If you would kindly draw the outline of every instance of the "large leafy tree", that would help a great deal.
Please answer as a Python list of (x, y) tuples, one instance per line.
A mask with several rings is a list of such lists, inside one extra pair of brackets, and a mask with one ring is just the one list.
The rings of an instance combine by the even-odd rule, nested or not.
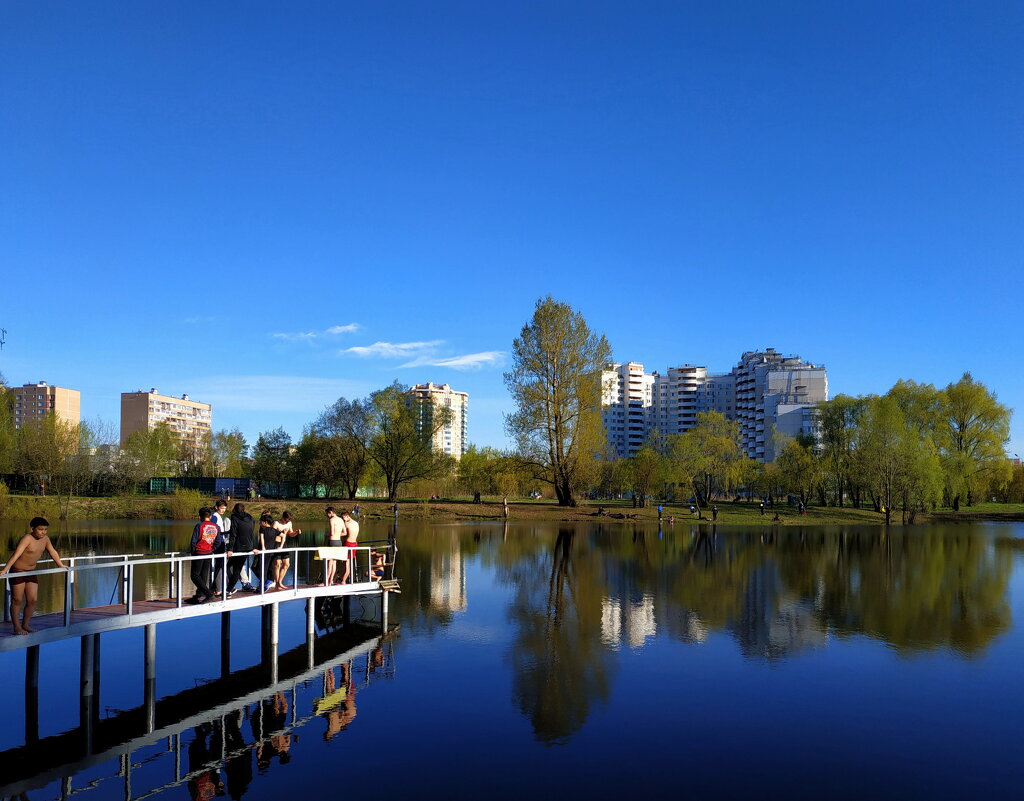
[(972, 504), (976, 494), (996, 477), (1004, 481), (1010, 478), (1010, 466), (1003, 449), (1009, 438), (1010, 412), (983, 384), (974, 380), (970, 373), (964, 373), (958, 382), (949, 384), (942, 392), (941, 405), (941, 421), (938, 427), (938, 441), (942, 452), (948, 490), (954, 510), (958, 510), (962, 499), (966, 498), (968, 505)]
[(292, 441), (290, 436), (283, 428), (279, 427), (275, 430), (260, 433), (253, 449), (253, 474), (258, 480), (273, 482), (279, 486), (289, 477), (291, 466), (291, 451)]
[(366, 473), (371, 432), (371, 412), (369, 401), (340, 399), (323, 411), (313, 425), (313, 431), (324, 443), (321, 456), (326, 462), (326, 468), (332, 479), (342, 486), (349, 499), (355, 498), (361, 481)]
[(576, 491), (589, 476), (604, 440), (604, 433), (600, 417), (601, 387), (601, 370), (611, 359), (611, 349), (604, 335), (592, 332), (583, 316), (569, 305), (548, 296), (537, 301), (534, 313), (512, 345), (512, 369), (503, 377), (515, 404), (516, 410), (506, 417), (506, 430), (515, 441), (520, 459), (533, 470), (537, 479), (551, 484), (560, 506), (576, 506)]
[(418, 479), (431, 478), (452, 472), (453, 458), (433, 449), (433, 437), (451, 420), (451, 410), (440, 406), (434, 408), (431, 414), (421, 414), (407, 387), (396, 382), (387, 388), (373, 392), (364, 406), (367, 416), (368, 441), (365, 447), (367, 456), (377, 466), (384, 478), (389, 501), (397, 500), (399, 489), (402, 485)]

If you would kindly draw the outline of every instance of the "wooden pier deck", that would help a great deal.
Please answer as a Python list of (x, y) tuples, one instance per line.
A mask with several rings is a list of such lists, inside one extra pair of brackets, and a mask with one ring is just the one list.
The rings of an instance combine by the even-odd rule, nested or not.
[(205, 616), (305, 598), (360, 596), (382, 593), (381, 587), (376, 581), (328, 587), (304, 584), (284, 590), (268, 591), (264, 593), (240, 591), (226, 600), (212, 600), (203, 604), (191, 604), (186, 601), (179, 607), (176, 597), (132, 602), (131, 614), (126, 613), (125, 603), (75, 609), (70, 613), (71, 625), (65, 625), (65, 612), (54, 612), (33, 616), (30, 625), (37, 631), (24, 635), (14, 635), (12, 623), (4, 623), (0, 629), (0, 652), (10, 651), (73, 637), (143, 626), (153, 623)]

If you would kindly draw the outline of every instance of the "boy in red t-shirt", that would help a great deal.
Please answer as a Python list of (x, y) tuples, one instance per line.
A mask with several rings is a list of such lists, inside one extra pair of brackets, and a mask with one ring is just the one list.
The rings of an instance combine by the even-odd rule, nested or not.
[[(224, 539), (219, 526), (211, 521), (212, 511), (209, 507), (204, 507), (199, 510), (200, 522), (195, 525), (190, 545), (190, 555), (208, 557), (223, 545)], [(211, 567), (209, 558), (192, 560), (191, 578), (197, 590), (190, 602), (199, 604), (207, 602), (214, 596), (210, 586), (210, 577)]]

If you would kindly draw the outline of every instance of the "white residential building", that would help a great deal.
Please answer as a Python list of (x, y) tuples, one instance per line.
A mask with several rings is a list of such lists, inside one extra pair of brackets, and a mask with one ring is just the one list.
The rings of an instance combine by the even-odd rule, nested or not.
[(792, 438), (800, 434), (816, 434), (814, 405), (829, 398), (825, 367), (804, 363), (799, 357), (779, 355), (774, 349), (744, 353), (738, 365), (726, 374), (709, 373), (706, 367), (687, 364), (669, 369), (666, 374), (646, 373), (641, 362), (610, 364), (602, 374), (602, 414), (610, 452), (620, 458), (632, 456), (655, 431), (663, 435), (684, 433), (696, 424), (698, 413), (715, 411), (740, 424), (742, 449), (748, 457), (771, 462), (775, 457), (773, 432)]
[(429, 383), (414, 385), (409, 392), (418, 410), (417, 424), (421, 430), (433, 428), (433, 411), (438, 408), (450, 409), (452, 413), (448, 422), (434, 433), (432, 444), (435, 451), (439, 451), (459, 459), (466, 451), (469, 444), (467, 428), (468, 414), (468, 393), (454, 390), (447, 384), (440, 385)]

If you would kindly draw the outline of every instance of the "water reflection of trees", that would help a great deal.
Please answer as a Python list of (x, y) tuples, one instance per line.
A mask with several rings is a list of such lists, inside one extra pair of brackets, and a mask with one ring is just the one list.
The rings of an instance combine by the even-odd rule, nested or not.
[(513, 669), (513, 698), (518, 708), (531, 719), (536, 737), (548, 743), (564, 742), (584, 724), (593, 701), (607, 699), (615, 666), (614, 657), (593, 634), (600, 631), (605, 587), (604, 565), (599, 550), (577, 546), (577, 530), (568, 527), (560, 529), (551, 548), (533, 548), (507, 567), (502, 577), (514, 587), (510, 615), (518, 631), (511, 653)]

